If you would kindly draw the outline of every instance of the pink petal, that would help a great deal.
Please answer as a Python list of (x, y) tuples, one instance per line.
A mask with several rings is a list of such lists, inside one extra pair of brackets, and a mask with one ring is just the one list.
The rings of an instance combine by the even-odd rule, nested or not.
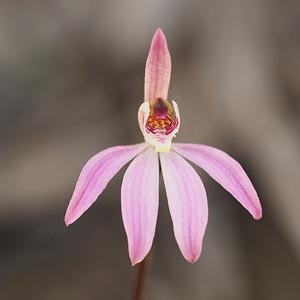
[(65, 216), (65, 222), (67, 226), (77, 220), (96, 200), (105, 188), (108, 183), (122, 167), (143, 150), (147, 145), (146, 143), (128, 146), (118, 146), (107, 149), (97, 154), (90, 159), (83, 168), (77, 182)]
[(167, 99), (170, 79), (171, 71), (171, 59), (166, 40), (164, 34), (160, 28), (158, 28), (154, 35), (151, 45), (146, 64), (145, 73), (145, 98), (144, 100), (149, 102), (157, 98)]
[(190, 144), (173, 144), (172, 148), (181, 155), (203, 168), (207, 173), (237, 199), (252, 215), (256, 219), (260, 219), (262, 216), (262, 208), (257, 194), (250, 180), (240, 164), (224, 152), (215, 148), (204, 145)]
[(154, 147), (149, 147), (149, 148), (137, 156), (130, 165), (125, 173), (122, 185), (121, 193), (122, 213), (124, 225), (128, 240), (129, 255), (133, 266), (134, 265), (142, 261), (151, 248), (155, 232), (158, 210), (159, 186), (159, 171), (158, 154), (154, 151)]
[(166, 153), (160, 153), (161, 166), (168, 200), (169, 207), (173, 223), (175, 236), (179, 247), (185, 259), (192, 263), (196, 262), (201, 253), (203, 236), (204, 236), (208, 215), (207, 199), (205, 189), (200, 178), (193, 168), (181, 157), (173, 151)]

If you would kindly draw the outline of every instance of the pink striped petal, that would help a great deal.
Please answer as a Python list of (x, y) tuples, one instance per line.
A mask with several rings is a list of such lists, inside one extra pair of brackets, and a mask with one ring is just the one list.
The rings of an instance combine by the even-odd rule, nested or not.
[(171, 148), (183, 156), (201, 167), (215, 180), (225, 189), (235, 197), (251, 214), (256, 219), (260, 219), (262, 216), (262, 208), (257, 194), (250, 180), (240, 164), (224, 152), (215, 148), (204, 145), (190, 144), (173, 144)]
[(148, 146), (146, 143), (128, 146), (118, 146), (109, 148), (93, 156), (86, 164), (82, 170), (76, 185), (65, 216), (65, 222), (67, 226), (77, 220), (96, 200), (105, 188), (108, 183), (122, 167), (132, 159), (144, 149)]
[(175, 236), (179, 247), (185, 259), (192, 263), (196, 262), (201, 253), (203, 237), (206, 229), (208, 214), (207, 199), (205, 189), (200, 178), (193, 168), (180, 156), (172, 151), (168, 153), (160, 153), (161, 166), (168, 200), (169, 207), (173, 223)]
[(158, 210), (159, 186), (159, 171), (158, 154), (154, 151), (154, 147), (150, 147), (135, 158), (126, 171), (123, 180), (121, 191), (122, 215), (125, 229), (128, 241), (129, 255), (133, 266), (134, 265), (142, 261), (151, 248), (155, 232)]
[(151, 45), (146, 64), (145, 73), (145, 98), (144, 100), (149, 102), (158, 98), (167, 99), (168, 92), (171, 72), (171, 59), (166, 40), (164, 34), (160, 28), (158, 28), (154, 35)]

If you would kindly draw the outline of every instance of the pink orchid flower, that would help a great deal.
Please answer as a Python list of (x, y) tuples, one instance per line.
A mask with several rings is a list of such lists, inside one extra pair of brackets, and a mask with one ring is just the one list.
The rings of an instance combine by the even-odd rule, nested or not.
[(189, 160), (202, 168), (216, 181), (239, 201), (241, 205), (248, 210), (254, 219), (260, 219), (262, 215), (262, 208), (256, 192), (246, 173), (238, 162), (222, 151), (206, 145), (170, 143), (180, 127), (180, 118), (177, 103), (168, 99), (168, 92), (171, 70), (171, 60), (166, 40), (162, 30), (158, 29), (153, 38), (146, 64), (145, 73), (145, 88), (144, 103), (139, 107), (138, 118), (140, 127), (145, 139), (144, 143), (133, 145), (111, 147), (93, 156), (84, 167), (77, 182), (73, 195), (66, 212), (65, 221), (67, 225), (73, 223), (93, 204), (109, 182), (123, 166), (133, 159), (125, 173), (121, 189), (121, 204), (123, 221), (128, 241), (129, 255), (133, 266), (142, 261), (150, 250), (153, 242), (157, 220), (159, 201), (159, 173), (161, 168), (177, 243), (185, 259), (193, 264), (199, 258), (202, 247), (202, 242), (208, 219), (208, 210), (206, 192), (200, 177), (185, 159)]

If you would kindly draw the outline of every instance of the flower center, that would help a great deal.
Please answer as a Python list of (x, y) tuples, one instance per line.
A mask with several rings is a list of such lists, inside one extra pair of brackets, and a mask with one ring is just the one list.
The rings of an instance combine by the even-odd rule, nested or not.
[(178, 120), (174, 112), (173, 104), (167, 100), (162, 99), (158, 98), (150, 102), (150, 112), (148, 118), (146, 122), (146, 132), (151, 133), (158, 135), (167, 135), (173, 131), (178, 125)]

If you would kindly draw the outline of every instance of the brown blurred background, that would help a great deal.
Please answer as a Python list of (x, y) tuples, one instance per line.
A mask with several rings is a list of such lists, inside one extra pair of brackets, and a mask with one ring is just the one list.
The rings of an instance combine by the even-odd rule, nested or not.
[(148, 271), (144, 299), (181, 300), (185, 299), (226, 300), (300, 299), (300, 198), (299, 194), (300, 176), (300, 2), (274, 0), (181, 1), (51, 0), (0, 0), (0, 261), (0, 300), (64, 300), (129, 299), (134, 273), (130, 265), (120, 210), (120, 189), (123, 171), (114, 178), (95, 205), (75, 224), (66, 229), (63, 221), (65, 210), (82, 166), (90, 156), (109, 146), (142, 142), (136, 117), (138, 107), (143, 100), (144, 65), (152, 36), (158, 26), (162, 27), (167, 37), (173, 61), (170, 97), (179, 103), (182, 125), (176, 141), (208, 144), (223, 149), (239, 160), (248, 172), (260, 196), (264, 210), (263, 220), (257, 222), (226, 192), (198, 168), (207, 188), (210, 215), (201, 258), (194, 266), (184, 261), (175, 243), (163, 185), (161, 189), (159, 217), (151, 265)]

